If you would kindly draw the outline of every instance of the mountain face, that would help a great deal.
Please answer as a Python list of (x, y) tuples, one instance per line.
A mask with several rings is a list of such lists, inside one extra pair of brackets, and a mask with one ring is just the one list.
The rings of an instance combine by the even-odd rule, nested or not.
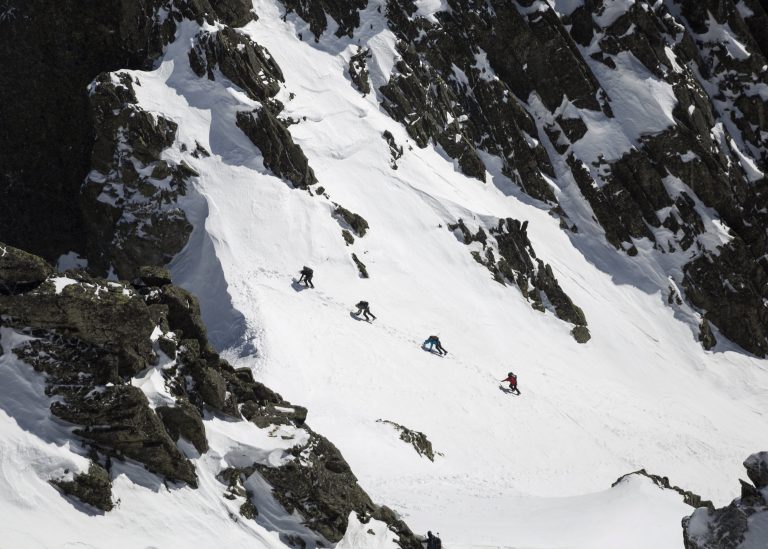
[[(8, 448), (41, 456), (24, 483), (9, 483), (4, 507), (19, 517), (36, 501), (65, 493), (80, 511), (114, 517), (100, 526), (84, 525), (82, 543), (91, 544), (133, 516), (157, 524), (151, 510), (167, 508), (176, 517), (190, 497), (193, 521), (208, 513), (227, 541), (265, 546), (420, 547), (414, 530), (439, 529), (460, 546), (507, 545), (610, 547), (682, 546), (681, 518), (701, 503), (653, 477), (629, 476), (609, 490), (610, 480), (643, 466), (722, 503), (741, 459), (768, 443), (763, 423), (768, 385), (768, 5), (756, 0), (595, 0), (354, 0), (165, 0), (58, 3), (7, 0), (0, 9), (0, 293)], [(735, 503), (726, 512), (697, 510), (684, 524), (686, 547), (751, 547), (752, 533), (727, 546), (719, 524), (741, 510)], [(511, 369), (520, 374), (521, 398), (500, 392), (494, 385)], [(418, 348), (426, 336), (438, 332), (449, 354), (442, 360)], [(182, 519), (162, 538), (165, 546), (184, 545), (189, 525)], [(370, 327), (347, 311), (364, 298), (378, 318)], [(290, 279), (304, 264), (314, 267), (316, 290)], [(56, 500), (44, 508), (80, 522), (70, 503)], [(761, 484), (741, 499), (757, 510)], [(658, 527), (633, 533), (638, 517)], [(29, 529), (21, 528), (18, 544), (32, 544)], [(7, 459), (2, 467), (19, 468), (23, 460)]]

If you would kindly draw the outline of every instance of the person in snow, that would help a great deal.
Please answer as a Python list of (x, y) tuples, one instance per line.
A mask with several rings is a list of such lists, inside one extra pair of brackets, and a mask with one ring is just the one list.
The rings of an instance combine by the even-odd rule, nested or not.
[(367, 301), (361, 301), (355, 305), (358, 307), (358, 311), (354, 315), (358, 316), (362, 313), (366, 320), (371, 321), (371, 316), (374, 321), (377, 317), (370, 311), (369, 305)]
[(519, 395), (521, 393), (517, 387), (517, 376), (513, 372), (509, 372), (508, 377), (500, 381), (505, 382), (509, 382), (509, 389)]
[[(426, 549), (441, 549), (442, 547), (440, 538), (433, 535), (431, 531), (427, 531), (427, 538), (426, 543), (427, 541)], [(438, 535), (439, 537), (439, 532)]]
[(441, 356), (448, 354), (446, 350), (442, 346), (439, 337), (435, 335), (430, 335), (426, 341), (423, 344), (424, 347), (429, 347), (428, 351), (432, 352), (433, 346)]
[(305, 287), (310, 287), (315, 288), (312, 282), (313, 274), (313, 270), (305, 265), (300, 272), (301, 276), (298, 283), (304, 282)]

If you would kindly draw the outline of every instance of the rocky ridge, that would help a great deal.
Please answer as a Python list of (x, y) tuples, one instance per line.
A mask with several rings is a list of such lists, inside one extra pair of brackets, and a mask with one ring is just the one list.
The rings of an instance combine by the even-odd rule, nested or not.
[[(171, 486), (181, 482), (195, 488), (198, 481), (194, 459), (209, 450), (204, 418), (215, 414), (231, 421), (250, 422), (253, 429), (283, 430), (282, 436), (297, 440), (278, 463), (253, 455), (253, 466), (240, 472), (247, 478), (256, 473), (268, 483), (266, 488), (290, 515), (298, 510), (306, 526), (318, 534), (317, 541), (337, 542), (344, 534), (350, 512), (356, 512), (362, 522), (373, 518), (386, 522), (398, 536), (401, 547), (421, 547), (408, 528), (389, 508), (376, 506), (359, 486), (344, 458), (331, 442), (310, 429), (305, 422), (307, 412), (254, 380), (250, 369), (234, 369), (209, 346), (197, 301), (190, 293), (172, 284), (166, 270), (154, 267), (141, 268), (133, 283), (107, 281), (78, 272), (56, 273), (41, 260), (7, 245), (1, 245), (0, 316), (2, 327), (24, 335), (22, 342), (2, 352), (11, 353), (45, 376), (46, 395), (54, 398), (49, 412), (72, 427), (72, 437), (83, 442), (83, 451), (92, 461), (90, 470), (67, 479), (50, 479), (61, 491), (107, 513), (113, 506), (109, 474), (116, 460), (136, 462)], [(161, 404), (136, 384), (136, 379), (159, 371), (169, 398)], [(253, 498), (243, 503), (243, 516), (259, 514)], [(221, 472), (223, 494), (232, 476)], [(194, 449), (190, 454), (182, 439)]]
[(699, 508), (690, 516), (682, 519), (685, 549), (748, 549), (754, 547), (759, 547), (765, 543), (765, 530), (768, 525), (768, 452), (763, 451), (750, 455), (744, 462), (751, 484), (740, 479), (741, 496), (725, 507), (717, 509), (710, 507)]

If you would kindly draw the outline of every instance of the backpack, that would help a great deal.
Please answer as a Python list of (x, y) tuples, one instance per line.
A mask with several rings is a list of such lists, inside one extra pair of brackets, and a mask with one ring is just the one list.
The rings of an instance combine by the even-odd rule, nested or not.
[(360, 301), (356, 306), (362, 309), (367, 309), (369, 305), (367, 301)]
[(435, 545), (434, 543), (435, 549), (442, 549), (441, 539), (439, 537), (435, 537)]
[(313, 270), (310, 268), (306, 266), (304, 266), (302, 270), (302, 273), (308, 276), (310, 276), (313, 274)]

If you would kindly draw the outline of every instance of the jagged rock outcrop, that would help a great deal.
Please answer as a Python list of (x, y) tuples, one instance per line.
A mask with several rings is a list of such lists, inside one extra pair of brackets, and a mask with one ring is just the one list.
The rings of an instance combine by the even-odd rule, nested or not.
[(237, 117), (237, 125), (261, 152), (264, 160), (264, 165), (276, 175), (290, 181), (294, 187), (304, 189), (318, 182), (301, 147), (294, 143), (286, 124), (282, 121), (268, 107), (262, 107), (249, 112), (238, 112)]
[(41, 284), (52, 274), (53, 270), (42, 258), (7, 245), (0, 245), (0, 294), (11, 295), (28, 291), (35, 288)]
[[(50, 267), (37, 273), (49, 275), (33, 287), (17, 288), (16, 293), (0, 295), (0, 316), (3, 326), (32, 336), (15, 345), (11, 352), (45, 376), (45, 393), (53, 398), (50, 408), (52, 415), (75, 426), (71, 433), (80, 440), (95, 463), (87, 474), (75, 475), (73, 480), (51, 479), (60, 490), (106, 512), (113, 508), (109, 471), (116, 460), (134, 460), (163, 480), (197, 486), (196, 468), (176, 444), (183, 438), (201, 455), (209, 450), (203, 413), (212, 412), (236, 421), (249, 421), (254, 429), (288, 429), (283, 435), (298, 440), (285, 457), (275, 463), (255, 453), (252, 465), (235, 474), (227, 468), (218, 476), (230, 486), (229, 496), (245, 498), (239, 510), (248, 519), (259, 515), (253, 496), (231, 479), (258, 473), (272, 485), (272, 495), (290, 513), (299, 509), (307, 527), (325, 539), (337, 541), (345, 534), (349, 515), (355, 511), (362, 520), (373, 518), (385, 521), (398, 536), (401, 547), (417, 549), (421, 546), (408, 528), (389, 508), (376, 506), (358, 484), (347, 463), (334, 445), (306, 425), (307, 409), (290, 403), (255, 379), (248, 368), (235, 369), (211, 349), (194, 295), (171, 284), (167, 270), (152, 266), (137, 269), (138, 275), (132, 284), (95, 278), (81, 272), (68, 272), (66, 276), (53, 274)], [(153, 407), (141, 388), (133, 384), (137, 375), (157, 366), (174, 402)], [(25, 279), (30, 266), (41, 269), (43, 260), (1, 244), (0, 249), (23, 261), (0, 260), (0, 272), (9, 280)]]
[(258, 101), (263, 101), (273, 97), (279, 92), (280, 83), (284, 81), (282, 71), (268, 51), (245, 35), (227, 26), (215, 32), (203, 31), (197, 36), (193, 47), (188, 53), (191, 69), (200, 77), (206, 76), (211, 80), (215, 80), (215, 71), (219, 71), (222, 75), (241, 88), (251, 98)]
[(476, 261), (488, 268), (496, 281), (502, 284), (510, 282), (515, 284), (534, 309), (544, 312), (549, 309), (559, 318), (574, 325), (572, 335), (577, 342), (585, 343), (591, 338), (584, 313), (562, 289), (553, 272), (551, 266), (538, 259), (527, 234), (528, 221), (522, 222), (510, 218), (498, 220), (498, 226), (489, 228), (488, 233), (480, 226), (474, 235), (461, 218), (454, 224), (449, 224), (448, 229), (452, 231), (467, 245), (477, 244), (471, 252)]
[(51, 483), (61, 490), (66, 495), (75, 497), (79, 500), (105, 512), (111, 511), (114, 507), (112, 499), (112, 484), (108, 472), (101, 466), (92, 462), (87, 473), (80, 473), (75, 475), (71, 481), (61, 479), (57, 480), (52, 480)]
[(719, 509), (707, 508), (699, 508), (690, 516), (682, 520), (685, 549), (750, 549), (764, 546), (766, 542), (765, 534), (768, 527), (768, 452), (763, 451), (749, 456), (744, 464), (752, 484), (740, 480), (741, 496), (725, 507)]
[(369, 79), (369, 72), (367, 68), (367, 59), (372, 55), (369, 49), (359, 48), (357, 53), (351, 56), (348, 66), (348, 73), (351, 80), (355, 87), (365, 96), (371, 92), (371, 87)]
[(138, 106), (134, 86), (141, 85), (126, 73), (100, 75), (90, 86), (90, 100), (96, 134), (91, 158), (92, 168), (82, 187), (81, 204), (88, 233), (89, 265), (91, 271), (105, 275), (111, 271), (124, 278), (133, 278), (139, 265), (165, 265), (185, 245), (192, 228), (177, 201), (186, 193), (190, 178), (198, 174), (183, 162), (176, 164), (162, 159), (163, 151), (174, 144), (178, 124), (168, 119), (145, 111)]
[(435, 455), (443, 455), (433, 450), (432, 444), (424, 433), (410, 429), (392, 421), (386, 420), (378, 419), (377, 422), (386, 424), (391, 426), (400, 433), (400, 439), (406, 443), (411, 444), (418, 455), (427, 457), (430, 461), (434, 462)]
[(639, 475), (650, 479), (658, 486), (662, 488), (672, 490), (683, 496), (683, 502), (695, 508), (700, 508), (715, 509), (711, 501), (703, 499), (701, 496), (695, 493), (670, 484), (668, 477), (650, 474), (644, 469), (629, 473), (618, 478), (611, 486), (614, 487), (631, 475)]
[(328, 16), (339, 25), (334, 34), (338, 37), (347, 36), (351, 37), (355, 28), (360, 25), (360, 18), (359, 11), (366, 8), (368, 0), (281, 0), (286, 8), (286, 15), (294, 11), (303, 19), (309, 23), (310, 29), (317, 40), (329, 26)]

